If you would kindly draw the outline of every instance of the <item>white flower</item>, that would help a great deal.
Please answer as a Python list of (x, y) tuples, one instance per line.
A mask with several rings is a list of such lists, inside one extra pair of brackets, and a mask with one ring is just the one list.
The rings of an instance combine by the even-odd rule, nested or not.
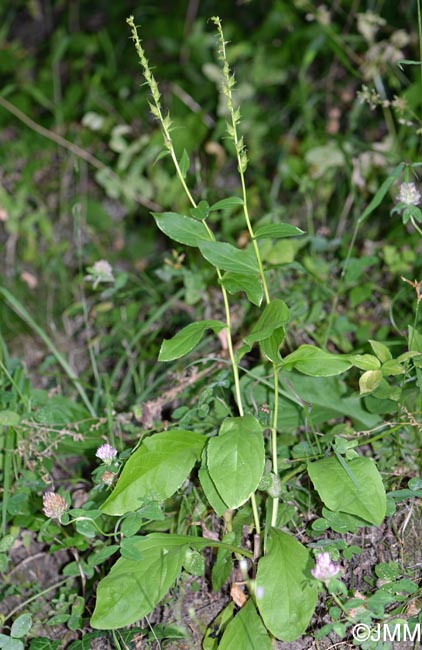
[(114, 283), (115, 279), (113, 275), (113, 271), (112, 267), (108, 261), (104, 260), (100, 260), (95, 262), (93, 266), (88, 268), (89, 275), (85, 276), (85, 280), (93, 283), (93, 288), (96, 288), (99, 283)]
[(413, 182), (403, 182), (400, 186), (398, 198), (400, 202), (410, 206), (410, 205), (417, 206), (421, 201), (421, 195)]
[(98, 448), (96, 452), (96, 456), (105, 463), (109, 464), (113, 461), (117, 454), (117, 450), (107, 443), (102, 445)]
[(316, 559), (316, 563), (315, 567), (311, 571), (312, 575), (317, 579), (326, 582), (335, 576), (340, 570), (340, 565), (335, 563), (332, 561), (328, 552), (322, 552)]
[(93, 266), (93, 271), (100, 276), (104, 278), (108, 278), (110, 282), (113, 281), (113, 275), (112, 268), (109, 262), (105, 260), (100, 260), (95, 262)]

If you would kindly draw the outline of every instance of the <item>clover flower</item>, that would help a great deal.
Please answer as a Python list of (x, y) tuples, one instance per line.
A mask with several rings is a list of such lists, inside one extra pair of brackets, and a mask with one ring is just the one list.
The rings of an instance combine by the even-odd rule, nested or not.
[(405, 182), (400, 185), (398, 199), (400, 202), (410, 206), (416, 206), (420, 204), (422, 198), (420, 193), (417, 189), (415, 183), (411, 182)]
[(102, 445), (98, 448), (96, 452), (96, 456), (106, 464), (109, 465), (113, 461), (117, 454), (117, 450), (109, 444), (107, 443)]
[(67, 509), (67, 504), (64, 498), (60, 495), (53, 492), (46, 492), (43, 496), (43, 511), (46, 517), (53, 519), (59, 519), (64, 513)]
[(335, 563), (332, 561), (328, 552), (322, 552), (316, 559), (316, 563), (315, 567), (311, 571), (313, 577), (323, 582), (327, 582), (332, 578), (337, 575), (340, 570), (340, 565)]
[(113, 271), (112, 267), (108, 261), (104, 260), (100, 260), (95, 262), (93, 266), (88, 268), (89, 275), (85, 276), (85, 280), (93, 283), (94, 290), (100, 283), (114, 283), (115, 279), (113, 275)]
[(106, 485), (111, 486), (116, 478), (116, 474), (113, 473), (107, 470), (101, 475), (101, 481)]

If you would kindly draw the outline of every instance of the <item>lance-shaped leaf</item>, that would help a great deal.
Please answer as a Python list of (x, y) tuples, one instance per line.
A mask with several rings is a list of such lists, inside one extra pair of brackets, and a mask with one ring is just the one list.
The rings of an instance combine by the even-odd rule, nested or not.
[(270, 224), (262, 225), (257, 228), (254, 233), (254, 238), (257, 239), (282, 238), (296, 236), (304, 234), (304, 231), (292, 225), (284, 223), (280, 223), (278, 224)]
[(374, 340), (368, 340), (371, 346), (373, 351), (380, 361), (383, 363), (392, 359), (392, 355), (389, 349), (386, 345)]
[(245, 502), (257, 488), (264, 469), (265, 456), (261, 425), (251, 414), (235, 418), (226, 418), (221, 427), (218, 436), (210, 439), (207, 448), (207, 460), (209, 474), (222, 500), (232, 509), (237, 508)]
[(243, 205), (243, 199), (239, 197), (228, 197), (221, 200), (210, 206), (209, 211), (214, 211), (218, 210), (227, 209), (238, 206)]
[(317, 587), (310, 582), (310, 555), (306, 548), (293, 537), (277, 529), (272, 529), (269, 534), (266, 554), (259, 561), (256, 579), (257, 591), (261, 594), (257, 601), (258, 609), (266, 626), (276, 638), (286, 641), (293, 641), (303, 633), (308, 625), (314, 611), (317, 600)]
[(354, 515), (374, 525), (379, 526), (385, 517), (386, 509), (386, 497), (382, 479), (374, 463), (370, 458), (364, 457), (355, 458), (349, 461), (342, 460), (348, 466), (348, 473), (336, 457), (332, 457), (319, 460), (308, 465), (308, 473), (323, 503), (332, 511), (339, 511)]
[(263, 298), (263, 290), (259, 275), (246, 274), (242, 274), (231, 272), (226, 272), (221, 281), (228, 293), (233, 294), (242, 291), (246, 293), (249, 301), (259, 307)]
[(212, 241), (212, 237), (205, 226), (202, 222), (190, 217), (176, 213), (170, 212), (152, 213), (158, 227), (166, 235), (173, 240), (188, 246), (197, 247), (201, 241)]
[(342, 355), (332, 354), (315, 346), (306, 344), (300, 346), (297, 350), (284, 358), (281, 365), (286, 370), (290, 370), (295, 369), (306, 375), (317, 377), (325, 377), (337, 375), (342, 373), (349, 369), (353, 364), (347, 355)]
[(290, 316), (289, 310), (286, 304), (280, 299), (275, 299), (266, 305), (258, 320), (247, 337), (245, 337), (244, 341), (237, 353), (237, 359), (241, 358), (247, 351), (248, 353), (255, 342), (259, 342), (264, 355), (273, 362), (279, 362), (280, 358), (278, 350), (284, 338), (285, 333), (284, 326), (288, 321)]
[(256, 275), (259, 271), (258, 265), (254, 251), (250, 248), (244, 249), (239, 249), (227, 243), (211, 241), (207, 242), (199, 242), (200, 250), (204, 258), (214, 266), (218, 268), (240, 274), (248, 274), (252, 273)]
[(283, 326), (288, 322), (290, 315), (287, 305), (281, 299), (275, 299), (266, 305), (258, 320), (252, 329), (249, 335), (244, 339), (245, 343), (251, 346), (254, 342), (262, 341), (268, 338), (278, 329)]
[(204, 320), (190, 324), (178, 332), (175, 336), (170, 339), (165, 339), (162, 343), (158, 358), (159, 361), (166, 362), (174, 360), (179, 358), (190, 352), (201, 340), (206, 330), (211, 329), (216, 333), (220, 332), (227, 325), (221, 321), (215, 320)]
[(358, 368), (365, 371), (368, 370), (375, 370), (379, 368), (381, 364), (378, 358), (373, 355), (367, 354), (354, 354), (348, 356), (353, 365)]
[(191, 431), (179, 430), (172, 430), (152, 435), (144, 440), (141, 445), (128, 460), (113, 491), (100, 509), (105, 513), (111, 515), (119, 515), (138, 510), (145, 502), (153, 500), (162, 501), (171, 496), (182, 484), (189, 474), (193, 466), (200, 456), (206, 439), (203, 435)]
[(185, 148), (183, 152), (181, 159), (179, 161), (180, 172), (181, 172), (183, 178), (186, 178), (187, 173), (189, 169), (190, 163), (189, 157), (187, 152)]

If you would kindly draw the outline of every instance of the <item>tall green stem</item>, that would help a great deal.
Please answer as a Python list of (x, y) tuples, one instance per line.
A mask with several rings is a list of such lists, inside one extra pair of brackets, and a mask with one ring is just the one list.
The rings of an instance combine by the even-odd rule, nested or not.
[[(417, 5), (418, 27), (419, 48), (420, 76), (420, 92), (422, 97), (422, 19), (421, 4), (421, 0), (418, 0)], [(421, 105), (421, 121), (422, 119), (422, 103)]]
[[(218, 17), (213, 17), (213, 21), (217, 28), (219, 36), (219, 55), (223, 65), (223, 91), (226, 98), (231, 121), (227, 125), (228, 136), (232, 139), (235, 148), (242, 191), (244, 219), (252, 242), (257, 262), (266, 303), (267, 305), (271, 301), (261, 256), (250, 218), (248, 206), (245, 177), (245, 171), (248, 163), (243, 137), (239, 137), (237, 126), (240, 120), (240, 110), (234, 108), (232, 89), (235, 83), (234, 76), (231, 72), (227, 57), (221, 21)], [(274, 404), (271, 433), (272, 458), (273, 472), (277, 475), (278, 471), (277, 450), (277, 431), (279, 403), (278, 388), (278, 367), (273, 362), (274, 394)], [(272, 506), (271, 526), (276, 526), (279, 498), (274, 496)]]
[[(279, 403), (278, 380), (278, 367), (273, 363), (274, 392), (273, 424), (271, 430), (272, 463), (273, 467), (273, 471), (276, 476), (278, 475), (277, 439), (277, 427)], [(279, 499), (278, 496), (273, 498), (272, 505), (272, 510), (271, 525), (275, 527), (277, 520)]]
[[(171, 129), (171, 120), (169, 116), (164, 117), (161, 107), (160, 98), (160, 93), (155, 79), (151, 71), (135, 26), (133, 17), (131, 17), (126, 20), (132, 31), (132, 36), (143, 71), (144, 76), (152, 94), (153, 102), (149, 104), (153, 114), (159, 121), (161, 126), (165, 145), (172, 159), (177, 175), (185, 193), (193, 207), (196, 208), (197, 204), (190, 191), (187, 185), (174, 149), (170, 131)], [(243, 416), (244, 412), (241, 395), (238, 365), (235, 357), (231, 329), (231, 319), (229, 303), (227, 292), (221, 281), (222, 277), (220, 269), (216, 268), (217, 275), (220, 285), (223, 297), (224, 306), (227, 329), (227, 343), (234, 379), (236, 400), (240, 416)], [(257, 533), (261, 532), (256, 501), (254, 495), (251, 498), (255, 526)], [(214, 234), (204, 220), (203, 224), (210, 238), (215, 241)]]

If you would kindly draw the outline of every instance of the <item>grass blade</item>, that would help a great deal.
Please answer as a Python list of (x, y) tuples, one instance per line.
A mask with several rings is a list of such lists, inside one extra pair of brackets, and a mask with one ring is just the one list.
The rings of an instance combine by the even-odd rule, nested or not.
[(50, 338), (38, 324), (34, 320), (21, 303), (4, 287), (0, 287), (0, 294), (8, 306), (36, 333), (43, 341), (55, 358), (77, 390), (85, 405), (93, 417), (96, 417), (96, 412), (87, 395), (76, 374), (63, 356), (56, 347)]

